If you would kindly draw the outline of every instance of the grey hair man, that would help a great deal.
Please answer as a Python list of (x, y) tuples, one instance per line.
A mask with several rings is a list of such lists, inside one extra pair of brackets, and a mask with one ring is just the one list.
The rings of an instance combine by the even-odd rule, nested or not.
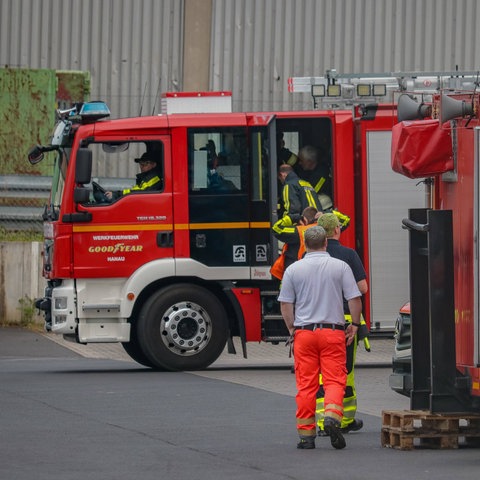
[[(329, 255), (326, 250), (327, 244), (326, 232), (322, 227), (314, 226), (305, 231), (306, 256), (286, 269), (278, 299), (281, 304), (282, 315), (290, 334), (294, 336), (295, 352), (294, 360), (297, 389), (296, 402), (297, 431), (301, 439), (296, 448), (305, 449), (315, 448), (316, 425), (315, 420), (316, 395), (318, 388), (320, 371), (323, 375), (325, 392), (325, 416), (324, 427), (334, 448), (341, 449), (345, 447), (345, 440), (340, 430), (340, 424), (343, 414), (343, 400), (347, 376), (345, 363), (346, 353), (346, 346), (352, 342), (359, 326), (362, 307), (361, 295), (351, 269), (346, 263)], [(343, 298), (347, 300), (352, 317), (352, 323), (346, 328), (343, 310)]]

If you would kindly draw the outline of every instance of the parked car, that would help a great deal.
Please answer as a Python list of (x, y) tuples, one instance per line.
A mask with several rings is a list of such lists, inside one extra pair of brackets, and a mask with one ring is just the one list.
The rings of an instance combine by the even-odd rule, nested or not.
[(395, 344), (394, 353), (392, 359), (392, 373), (389, 379), (389, 385), (395, 391), (401, 394), (409, 397), (412, 386), (411, 350), (411, 321), (410, 302), (406, 302), (400, 310), (396, 321), (394, 334)]

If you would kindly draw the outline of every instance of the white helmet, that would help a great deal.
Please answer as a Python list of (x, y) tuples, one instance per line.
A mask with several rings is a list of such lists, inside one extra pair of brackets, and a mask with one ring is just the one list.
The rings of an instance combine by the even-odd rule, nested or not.
[(333, 208), (333, 204), (330, 196), (329, 196), (325, 194), (321, 193), (317, 195), (319, 196), (318, 197), (323, 211), (325, 211)]

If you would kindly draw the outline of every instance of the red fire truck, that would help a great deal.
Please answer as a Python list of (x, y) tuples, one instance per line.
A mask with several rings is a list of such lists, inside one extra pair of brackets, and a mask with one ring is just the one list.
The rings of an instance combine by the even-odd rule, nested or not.
[[(409, 230), (410, 248), (410, 303), (400, 312), (397, 335), (397, 343), (391, 387), (410, 396), (412, 410), (427, 409), (433, 412), (445, 412), (480, 411), (480, 335), (479, 302), (480, 254), (479, 243), (480, 206), (480, 95), (477, 91), (480, 78), (471, 85), (460, 84), (452, 88), (442, 88), (429, 99), (415, 91), (405, 93), (398, 98), (398, 117), (401, 122), (393, 128), (392, 155), (392, 166), (395, 171), (412, 179), (428, 177), (429, 202), (424, 209), (410, 209), (402, 224)], [(411, 355), (405, 355), (411, 348)]]
[[(120, 342), (135, 361), (152, 368), (178, 370), (203, 368), (215, 361), (227, 345), (230, 353), (236, 353), (232, 338), (239, 337), (245, 357), (247, 341), (280, 343), (288, 337), (276, 300), (278, 285), (271, 277), (270, 268), (280, 250), (270, 228), (277, 218), (277, 134), (281, 132), (287, 147), (294, 152), (306, 144), (322, 148), (331, 167), (334, 207), (351, 217), (350, 227), (343, 233), (342, 242), (358, 249), (368, 273), (371, 293), (365, 300), (365, 314), (372, 331), (392, 331), (397, 309), (408, 296), (407, 243), (399, 226), (407, 207), (424, 205), (424, 188), (396, 175), (390, 167), (391, 130), (396, 121), (393, 95), (419, 79), (408, 75), (342, 76), (332, 71), (324, 77), (292, 78), (290, 91), (308, 91), (316, 107), (310, 111), (231, 113), (229, 92), (163, 95), (161, 115), (108, 120), (109, 110), (103, 102), (89, 102), (61, 112), (50, 143), (32, 148), (28, 159), (33, 163), (42, 160), (44, 152), (52, 151), (53, 179), (50, 200), (44, 211), (44, 275), (47, 280), (45, 296), (36, 303), (45, 313), (46, 329), (80, 343)], [(135, 183), (127, 174), (144, 152), (155, 155), (161, 167), (162, 190), (154, 192), (131, 191), (112, 202), (105, 201), (101, 189), (121, 191)], [(436, 82), (450, 82), (452, 77), (425, 76), (425, 88)]]

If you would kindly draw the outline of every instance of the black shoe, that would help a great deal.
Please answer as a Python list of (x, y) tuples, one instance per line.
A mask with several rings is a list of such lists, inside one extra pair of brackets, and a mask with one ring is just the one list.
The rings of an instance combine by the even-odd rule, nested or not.
[(331, 445), (336, 449), (341, 449), (345, 448), (346, 444), (345, 440), (339, 428), (332, 419), (326, 419), (324, 425), (325, 432), (330, 436)]
[(318, 436), (321, 437), (327, 437), (328, 435), (325, 431), (324, 429), (319, 429), (318, 432)]
[(315, 437), (309, 437), (305, 438), (301, 438), (297, 446), (298, 449), (315, 449)]
[(353, 432), (357, 431), (363, 428), (363, 421), (360, 419), (354, 419), (351, 423), (344, 427), (340, 429), (342, 433), (346, 433)]

